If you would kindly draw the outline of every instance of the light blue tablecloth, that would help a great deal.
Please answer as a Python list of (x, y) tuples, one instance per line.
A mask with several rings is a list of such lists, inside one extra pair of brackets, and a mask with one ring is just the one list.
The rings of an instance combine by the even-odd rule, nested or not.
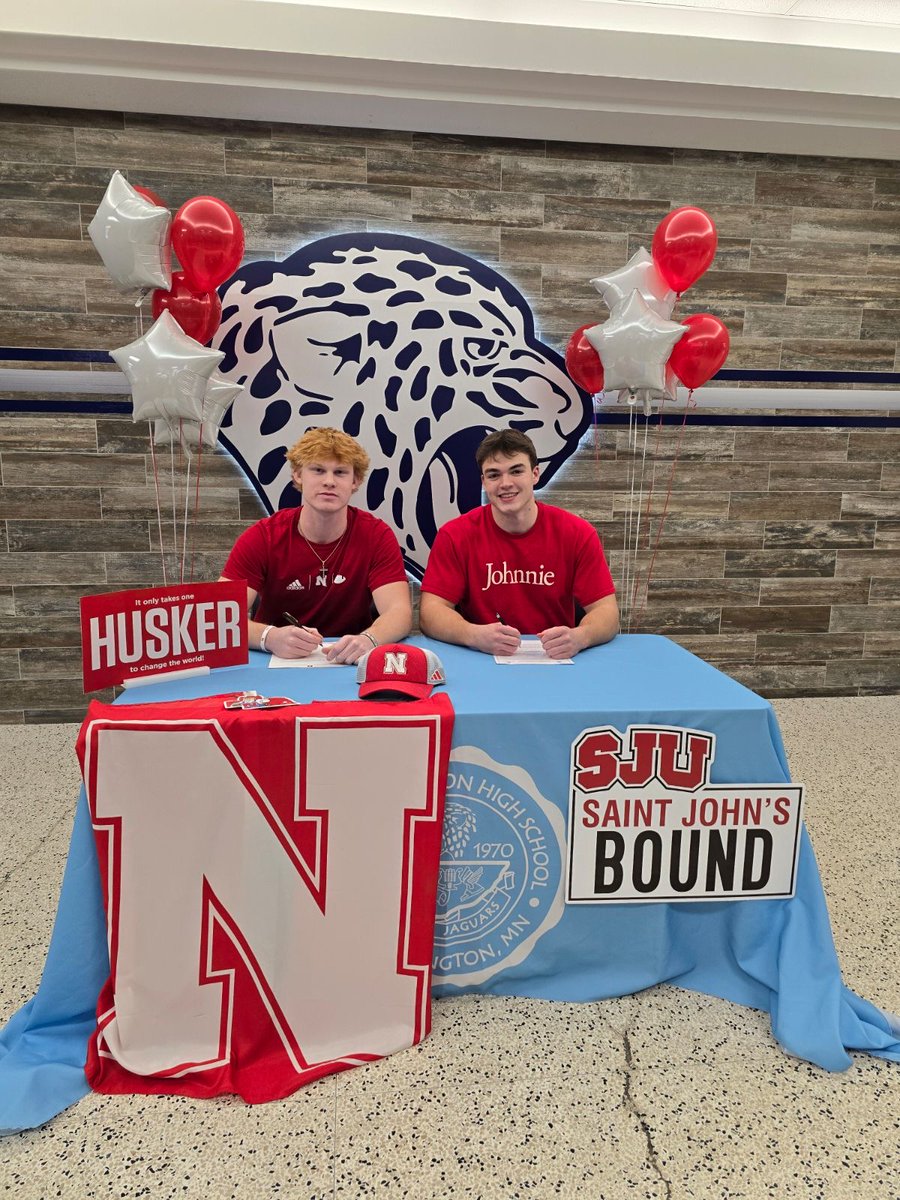
[[(438, 997), (472, 991), (583, 1002), (630, 993), (665, 981), (770, 1012), (774, 1036), (788, 1052), (834, 1071), (850, 1066), (849, 1051), (861, 1050), (900, 1062), (900, 1028), (895, 1019), (849, 991), (842, 982), (816, 862), (805, 831), (800, 850), (795, 898), (703, 903), (563, 906), (561, 897), (562, 837), (568, 802), (570, 746), (583, 729), (598, 725), (665, 724), (709, 731), (718, 739), (711, 783), (787, 782), (789, 775), (777, 722), (767, 702), (665, 638), (632, 634), (584, 653), (570, 666), (499, 666), (488, 656), (418, 638), (442, 657), (456, 714), (448, 808), (460, 821), (459, 838), (503, 838), (521, 860), (505, 878), (531, 878), (531, 899), (490, 892), (490, 863), (449, 898), (464, 913), (459, 921), (438, 915), (433, 993)], [(82, 790), (46, 969), (38, 993), (0, 1032), (0, 1129), (7, 1131), (40, 1125), (87, 1092), (82, 1066), (99, 990), (108, 973), (104, 914), (89, 814)], [(121, 704), (163, 701), (250, 689), (304, 701), (355, 698), (354, 669), (270, 671), (267, 656), (251, 653), (249, 666), (125, 692)]]

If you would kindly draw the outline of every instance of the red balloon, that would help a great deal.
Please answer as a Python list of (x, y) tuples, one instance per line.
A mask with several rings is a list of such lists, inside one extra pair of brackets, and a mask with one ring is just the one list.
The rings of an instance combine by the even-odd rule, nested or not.
[(237, 215), (223, 200), (210, 196), (199, 196), (186, 201), (177, 212), (172, 223), (172, 247), (182, 267), (186, 279), (197, 292), (208, 292), (228, 278), (240, 264), (244, 248), (243, 228)]
[(167, 309), (186, 334), (202, 344), (206, 344), (218, 328), (221, 317), (221, 302), (216, 291), (197, 292), (187, 281), (184, 272), (174, 272), (172, 278), (172, 288), (168, 291), (157, 289), (153, 291), (151, 299), (152, 314), (155, 320)]
[(132, 184), (133, 189), (141, 195), (147, 200), (158, 207), (164, 208), (168, 207), (164, 200), (159, 197), (159, 195), (149, 188), (142, 185)]
[(652, 245), (652, 257), (660, 273), (671, 288), (680, 294), (687, 290), (707, 269), (714, 259), (717, 245), (717, 233), (715, 225), (709, 215), (701, 209), (692, 207), (682, 207), (671, 212), (661, 221), (654, 234)]
[(565, 360), (568, 373), (576, 384), (592, 395), (603, 391), (604, 379), (604, 369), (598, 353), (584, 335), (585, 330), (592, 327), (597, 322), (590, 322), (575, 331), (568, 342), (565, 354)]
[(682, 383), (691, 390), (703, 385), (719, 370), (726, 360), (730, 345), (728, 330), (717, 317), (708, 313), (690, 315), (679, 323), (687, 326), (687, 331), (674, 346), (668, 362)]

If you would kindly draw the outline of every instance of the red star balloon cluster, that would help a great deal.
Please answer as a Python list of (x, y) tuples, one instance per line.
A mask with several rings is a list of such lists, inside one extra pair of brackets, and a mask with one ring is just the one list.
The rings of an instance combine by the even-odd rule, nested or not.
[(723, 323), (711, 313), (696, 314), (679, 321), (671, 318), (677, 301), (711, 265), (717, 248), (717, 232), (711, 217), (701, 209), (687, 206), (671, 211), (656, 228), (650, 253), (642, 246), (623, 268), (591, 280), (608, 306), (611, 315), (605, 322), (585, 324), (573, 333), (566, 350), (567, 370), (576, 384), (593, 395), (605, 391), (619, 391), (623, 399), (673, 397), (677, 381), (692, 391), (712, 378), (725, 362), (729, 349), (729, 334)]
[[(166, 439), (159, 427), (167, 422), (171, 430), (183, 432), (183, 422), (205, 427), (196, 440), (214, 443), (224, 412), (221, 403), (221, 382), (214, 398), (210, 383), (211, 373), (224, 356), (206, 349), (221, 320), (221, 304), (216, 288), (233, 274), (243, 258), (244, 236), (240, 219), (227, 203), (213, 196), (197, 196), (186, 201), (173, 216), (163, 200), (147, 187), (132, 184), (116, 170), (89, 227), (89, 235), (115, 283), (121, 290), (141, 289), (138, 307), (151, 288), (151, 308), (155, 323), (147, 333), (111, 354), (133, 385), (134, 420), (155, 420), (160, 441)], [(180, 270), (172, 270), (172, 252), (176, 254)], [(232, 399), (235, 387), (228, 385)]]
[[(194, 518), (198, 511), (201, 447), (215, 447), (223, 418), (241, 388), (216, 371), (225, 354), (207, 347), (219, 325), (222, 311), (217, 287), (228, 280), (243, 260), (244, 234), (238, 215), (223, 200), (210, 196), (191, 197), (173, 215), (163, 200), (147, 187), (132, 184), (116, 170), (90, 224), (89, 235), (116, 285), (123, 291), (139, 289), (137, 304), (141, 336), (110, 353), (132, 386), (132, 420), (152, 423), (150, 448), (156, 492), (163, 582), (167, 580), (158, 466), (154, 445), (169, 445), (173, 519), (172, 550), (181, 557), (181, 577), (184, 581), (188, 542), (188, 519), (191, 465), (195, 463)], [(177, 496), (175, 449), (185, 464), (183, 502)], [(152, 326), (145, 332), (140, 308), (151, 289)], [(183, 528), (179, 535), (175, 511), (183, 511)], [(173, 272), (173, 251), (178, 259)]]
[[(187, 335), (202, 344), (207, 344), (216, 330), (221, 316), (221, 307), (216, 288), (228, 279), (240, 264), (244, 249), (244, 233), (239, 217), (228, 204), (213, 196), (197, 196), (186, 201), (173, 216), (163, 200), (147, 187), (131, 184), (119, 171), (115, 171), (89, 228), (90, 237), (114, 281), (122, 290), (151, 289), (153, 318), (168, 310)], [(173, 250), (181, 269), (173, 272), (171, 259)]]

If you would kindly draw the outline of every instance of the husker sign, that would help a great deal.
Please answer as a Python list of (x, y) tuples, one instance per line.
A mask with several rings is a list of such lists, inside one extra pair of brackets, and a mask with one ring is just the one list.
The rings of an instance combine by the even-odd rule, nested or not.
[(567, 902), (709, 901), (733, 898), (771, 898), (793, 896), (801, 825), (802, 787), (782, 784), (709, 785), (715, 754), (715, 736), (707, 732), (672, 726), (629, 726), (625, 734), (610, 726), (585, 730), (572, 745)]
[(194, 583), (154, 589), (131, 590), (85, 597), (81, 601), (81, 626), (84, 692), (163, 672), (200, 666), (217, 667), (247, 663), (248, 655), (246, 609), (247, 585), (239, 580), (216, 583)]

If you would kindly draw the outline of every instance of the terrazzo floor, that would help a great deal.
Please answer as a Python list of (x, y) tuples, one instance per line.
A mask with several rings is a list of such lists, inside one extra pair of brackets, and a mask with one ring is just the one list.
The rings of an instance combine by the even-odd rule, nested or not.
[[(432, 1038), (410, 1051), (316, 1083), (285, 1101), (252, 1108), (233, 1098), (201, 1102), (180, 1098), (90, 1096), (39, 1130), (0, 1140), (0, 1189), (15, 1198), (289, 1198), (293, 1200), (370, 1197), (648, 1200), (900, 1200), (900, 1065), (858, 1055), (850, 1071), (835, 1075), (789, 1057), (774, 1042), (766, 1015), (698, 994), (662, 986), (636, 996), (584, 1005), (476, 997), (437, 1003)], [(806, 816), (829, 901), (835, 938), (848, 986), (892, 1012), (900, 1012), (900, 839), (896, 819), (900, 758), (900, 698), (788, 700), (775, 703), (795, 780), (807, 785)], [(0, 1024), (32, 994), (39, 980), (57, 897), (79, 780), (73, 750), (75, 726), (0, 727), (2, 858), (0, 869)]]

